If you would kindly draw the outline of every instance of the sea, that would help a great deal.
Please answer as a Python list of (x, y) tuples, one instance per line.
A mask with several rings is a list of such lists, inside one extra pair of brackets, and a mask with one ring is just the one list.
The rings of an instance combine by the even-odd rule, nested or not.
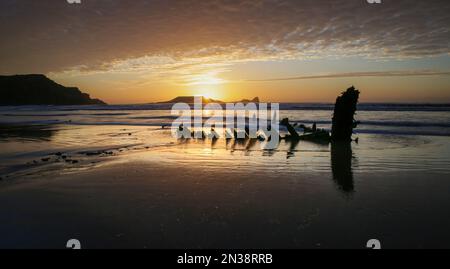
[[(75, 106), (34, 106), (0, 107), (0, 174), (7, 175), (42, 161), (55, 153), (70, 153), (76, 155), (99, 150), (120, 152), (132, 149), (149, 149), (165, 147), (176, 148), (179, 142), (172, 137), (169, 126), (180, 116), (171, 114), (171, 104), (147, 104), (141, 105)], [(359, 138), (359, 144), (353, 143), (353, 154), (359, 158), (359, 162), (355, 162), (354, 169), (384, 170), (390, 169), (450, 171), (450, 151), (448, 145), (450, 138), (450, 104), (379, 104), (361, 103), (358, 108), (355, 118), (360, 123), (354, 131), (354, 138)], [(248, 145), (237, 145), (231, 151), (242, 150), (243, 154), (259, 154), (272, 157), (269, 162), (277, 159), (284, 166), (286, 157), (290, 159), (310, 153), (325, 157), (324, 161), (313, 161), (317, 159), (299, 158), (303, 165), (291, 169), (329, 170), (329, 145), (320, 145), (304, 142), (299, 145), (291, 145), (281, 142), (275, 153), (270, 154), (254, 144), (250, 152)], [(295, 103), (282, 103), (280, 107), (280, 118), (288, 118), (292, 124), (311, 126), (315, 122), (318, 128), (330, 130), (333, 111), (333, 104)], [(198, 152), (194, 151), (193, 155), (208, 158), (227, 158), (224, 154), (213, 156), (203, 156), (204, 148), (211, 148), (207, 141), (200, 145), (196, 145)], [(267, 159), (251, 158), (250, 167), (263, 167)], [(229, 149), (224, 140), (214, 143), (215, 148)], [(177, 154), (181, 163), (186, 159), (181, 154)], [(282, 135), (287, 131), (280, 126)], [(281, 154), (279, 159), (273, 157)]]

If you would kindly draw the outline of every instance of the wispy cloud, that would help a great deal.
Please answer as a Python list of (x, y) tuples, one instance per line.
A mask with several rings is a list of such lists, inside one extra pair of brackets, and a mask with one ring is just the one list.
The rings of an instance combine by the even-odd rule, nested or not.
[(245, 80), (248, 82), (259, 82), (282, 81), (296, 80), (317, 79), (342, 78), (359, 77), (398, 77), (421, 76), (450, 76), (450, 71), (444, 71), (422, 70), (412, 71), (392, 71), (370, 72), (356, 72), (338, 73), (318, 75), (300, 76), (289, 77), (275, 78), (262, 79), (256, 80)]

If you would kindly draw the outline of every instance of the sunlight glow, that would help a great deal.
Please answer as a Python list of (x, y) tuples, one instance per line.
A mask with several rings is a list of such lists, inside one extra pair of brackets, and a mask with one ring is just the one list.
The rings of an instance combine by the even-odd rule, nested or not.
[(220, 99), (223, 98), (223, 97), (218, 90), (208, 89), (198, 89), (191, 91), (195, 94), (191, 94), (194, 96), (202, 96), (208, 99), (222, 100)]
[(223, 79), (216, 77), (216, 73), (214, 72), (204, 74), (196, 75), (191, 76), (188, 80), (187, 85), (217, 85), (225, 83), (226, 81)]

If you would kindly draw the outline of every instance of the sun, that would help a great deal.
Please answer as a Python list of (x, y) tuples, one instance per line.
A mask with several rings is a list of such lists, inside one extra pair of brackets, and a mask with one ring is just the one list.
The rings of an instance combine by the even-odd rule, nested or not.
[(199, 93), (198, 94), (194, 94), (194, 96), (203, 97), (207, 99), (218, 99), (218, 97), (217, 97), (213, 94), (211, 94), (207, 92), (199, 91)]
[(217, 77), (217, 73), (215, 72), (208, 72), (210, 73), (192, 75), (188, 80), (188, 85), (218, 85), (222, 84), (226, 82), (224, 79)]
[(205, 98), (217, 100), (221, 100), (224, 97), (222, 93), (219, 89), (213, 87), (209, 87), (207, 88), (197, 88), (192, 90), (192, 95), (195, 96), (202, 96)]

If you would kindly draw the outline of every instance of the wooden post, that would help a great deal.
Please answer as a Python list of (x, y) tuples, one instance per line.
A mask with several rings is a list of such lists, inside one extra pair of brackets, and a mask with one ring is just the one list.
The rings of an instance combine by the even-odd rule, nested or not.
[(336, 101), (332, 123), (332, 141), (343, 141), (350, 142), (352, 137), (353, 129), (357, 127), (357, 122), (353, 119), (356, 111), (360, 92), (353, 87), (348, 89), (339, 96)]

